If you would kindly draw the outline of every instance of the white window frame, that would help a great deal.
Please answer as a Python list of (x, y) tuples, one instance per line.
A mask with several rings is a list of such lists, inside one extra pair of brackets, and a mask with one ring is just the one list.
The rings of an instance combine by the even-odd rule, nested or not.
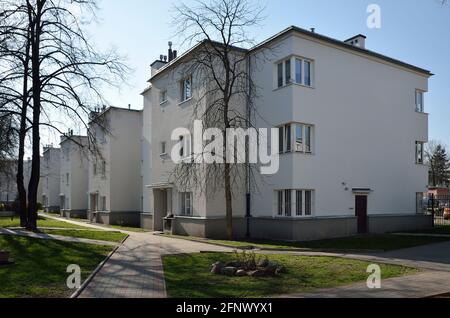
[(180, 149), (180, 154), (179, 152), (180, 158), (184, 161), (189, 159), (193, 157), (192, 149), (192, 142), (191, 135), (185, 135), (183, 136), (179, 136), (179, 142), (182, 143), (182, 147)]
[[(314, 60), (298, 56), (291, 56), (275, 63), (275, 88), (277, 89), (293, 84), (300, 85), (306, 87), (313, 88), (315, 79), (314, 75), (315, 65)], [(309, 70), (309, 74), (305, 74), (307, 69)]]
[[(279, 154), (290, 153), (294, 153), (313, 154), (314, 148), (315, 129), (314, 125), (302, 123), (295, 122), (293, 123), (289, 123), (278, 127), (279, 131)], [(298, 138), (298, 127), (301, 127), (301, 138), (301, 143), (298, 142), (300, 138)]]
[[(180, 84), (181, 92), (181, 99), (180, 97), (181, 103), (188, 101), (192, 98), (192, 76), (188, 76), (182, 80)], [(189, 90), (186, 88), (188, 87), (187, 83), (189, 83)]]
[[(287, 189), (283, 190), (275, 190), (275, 206), (274, 216), (281, 218), (292, 218), (296, 219), (305, 218), (310, 218), (314, 217), (315, 213), (315, 190), (309, 189)], [(300, 201), (300, 205), (298, 204)]]
[(180, 212), (182, 216), (193, 216), (193, 193), (191, 192), (181, 192), (180, 195)]
[(415, 154), (416, 164), (420, 165), (424, 165), (425, 162), (424, 157), (425, 142), (416, 141), (415, 146)]
[(424, 113), (425, 111), (425, 92), (422, 90), (416, 89), (415, 94), (415, 111), (419, 113)]

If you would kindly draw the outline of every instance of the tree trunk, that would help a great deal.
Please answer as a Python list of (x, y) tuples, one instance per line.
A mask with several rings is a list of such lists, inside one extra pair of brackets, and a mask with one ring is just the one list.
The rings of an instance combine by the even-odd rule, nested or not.
[(32, 145), (32, 163), (31, 176), (29, 185), (28, 202), (28, 222), (27, 229), (31, 231), (37, 231), (37, 194), (40, 178), (40, 123), (41, 101), (40, 61), (40, 46), (41, 20), (42, 8), (45, 2), (42, 0), (37, 2), (34, 24), (31, 29), (32, 47), (31, 61), (32, 69), (32, 80), (33, 86), (32, 90), (33, 98)]
[(233, 219), (232, 202), (231, 181), (230, 163), (225, 163), (224, 176), (225, 187), (226, 209), (227, 236), (228, 240), (233, 240)]
[(17, 175), (17, 185), (19, 200), (19, 205), (20, 221), (21, 227), (28, 227), (27, 208), (27, 195), (24, 183), (24, 167), (25, 143), (27, 123), (28, 94), (28, 80), (30, 52), (30, 37), (28, 33), (28, 35), (24, 63), (24, 71), (23, 88), (22, 103), (21, 118), (19, 132), (19, 145)]

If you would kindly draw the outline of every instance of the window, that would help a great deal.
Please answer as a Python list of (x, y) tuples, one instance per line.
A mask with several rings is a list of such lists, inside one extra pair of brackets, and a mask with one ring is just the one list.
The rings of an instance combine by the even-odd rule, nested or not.
[(102, 177), (106, 177), (106, 161), (102, 161), (101, 167), (101, 171)]
[(416, 112), (424, 113), (424, 92), (419, 90), (416, 90)]
[(97, 163), (95, 163), (97, 162), (93, 163), (93, 175), (96, 176), (97, 174)]
[(305, 124), (289, 124), (279, 127), (279, 153), (288, 153), (293, 151), (303, 153), (311, 154), (313, 151), (313, 126)]
[(285, 131), (285, 139), (286, 145), (285, 152), (291, 152), (292, 148), (292, 144), (291, 135), (292, 131), (291, 130), (291, 125), (286, 125), (284, 129)]
[(292, 204), (291, 200), (292, 192), (291, 190), (285, 190), (285, 216), (287, 217), (291, 217), (292, 215)]
[(65, 207), (66, 210), (70, 210), (70, 202), (69, 198), (66, 198)]
[(191, 150), (191, 139), (189, 135), (187, 136), (179, 136), (179, 141), (181, 145), (180, 150), (180, 158), (184, 158), (186, 159), (190, 157), (192, 155)]
[[(276, 207), (276, 214), (281, 217), (310, 217), (313, 215), (314, 203), (314, 190), (277, 190), (276, 193), (276, 198), (277, 202)], [(292, 212), (293, 206), (295, 209), (295, 216)]]
[(184, 192), (186, 193), (181, 193), (181, 214), (187, 216), (192, 216), (192, 196), (193, 196), (191, 192)]
[(305, 191), (305, 215), (307, 216), (311, 216), (312, 214), (312, 191), (308, 190), (309, 191)]
[(68, 187), (70, 183), (69, 182), (69, 173), (66, 173), (66, 184)]
[(304, 61), (304, 80), (303, 84), (307, 86), (311, 86), (311, 62), (309, 61)]
[(167, 154), (166, 151), (166, 142), (161, 142), (161, 155), (165, 155)]
[(303, 214), (303, 191), (299, 190), (297, 190), (296, 193), (296, 216), (302, 216)]
[(189, 100), (191, 97), (192, 99), (192, 77), (188, 77), (181, 82), (181, 102), (183, 102)]
[(166, 102), (167, 102), (167, 90), (162, 90), (160, 93), (160, 104), (162, 104)]
[(424, 143), (422, 142), (416, 142), (416, 163), (419, 164), (424, 164)]
[(296, 59), (295, 62), (295, 82), (301, 84), (302, 82), (302, 77), (303, 61), (300, 59)]
[(278, 216), (283, 216), (283, 191), (277, 191), (277, 212)]
[(286, 60), (285, 63), (285, 81), (286, 85), (290, 84), (291, 82), (291, 60)]
[(277, 66), (277, 87), (279, 88), (283, 86), (283, 63), (279, 63)]

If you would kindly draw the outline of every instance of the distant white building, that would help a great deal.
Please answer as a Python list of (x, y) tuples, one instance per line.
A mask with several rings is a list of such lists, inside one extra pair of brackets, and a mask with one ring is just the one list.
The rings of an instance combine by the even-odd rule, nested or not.
[[(236, 49), (236, 54), (246, 54), (245, 64), (259, 92), (258, 98), (253, 101), (258, 113), (253, 124), (258, 128), (277, 128), (279, 132), (280, 171), (257, 182), (255, 190), (243, 191), (234, 197), (234, 228), (236, 236), (243, 237), (248, 230), (252, 238), (294, 240), (305, 240), (347, 236), (359, 233), (379, 233), (422, 228), (431, 226), (431, 220), (418, 209), (422, 194), (427, 188), (428, 170), (424, 162), (424, 145), (428, 140), (428, 116), (424, 107), (424, 97), (428, 89), (428, 80), (432, 74), (426, 70), (365, 49), (366, 36), (358, 35), (344, 42), (296, 27), (290, 27), (250, 50)], [(202, 44), (166, 64), (165, 60), (153, 63), (150, 85), (144, 92), (143, 163), (144, 211), (141, 224), (149, 229), (163, 230), (163, 219), (173, 215), (172, 232), (178, 234), (223, 238), (226, 233), (224, 193), (209, 196), (194, 190), (182, 190), (176, 180), (169, 180), (168, 176), (174, 167), (169, 155), (176, 142), (170, 140), (173, 129), (181, 127), (191, 129), (194, 118), (193, 108), (203, 87), (198, 84), (203, 82), (184, 71), (192, 53)]]
[[(139, 226), (142, 203), (141, 170), (141, 145), (142, 123), (142, 112), (138, 111), (113, 107), (110, 107), (102, 111), (91, 115), (90, 131), (95, 134), (99, 155), (91, 155), (89, 167), (89, 219), (96, 222), (106, 224), (132, 225)], [(99, 127), (106, 127), (107, 132)]]
[(49, 212), (59, 212), (60, 210), (60, 149), (52, 146), (45, 146), (43, 154), (43, 165), (41, 169), (42, 194), (42, 202), (44, 211)]
[(60, 168), (60, 205), (61, 215), (66, 217), (87, 218), (88, 204), (89, 167), (89, 161), (88, 152), (86, 148), (88, 141), (86, 136), (76, 136), (71, 134), (62, 136), (60, 145), (61, 149)]

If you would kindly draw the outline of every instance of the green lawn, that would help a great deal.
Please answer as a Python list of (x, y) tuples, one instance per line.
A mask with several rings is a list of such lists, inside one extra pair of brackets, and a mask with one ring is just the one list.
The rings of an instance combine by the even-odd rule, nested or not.
[(16, 264), (4, 267), (0, 267), (0, 298), (57, 298), (70, 296), (74, 291), (70, 290), (66, 287), (66, 280), (69, 274), (66, 273), (67, 266), (71, 264), (76, 264), (80, 266), (82, 271), (82, 280), (85, 280), (88, 276), (109, 253), (112, 249), (111, 247), (43, 240), (11, 236), (0, 236), (0, 250), (6, 250), (11, 252)]
[[(327, 257), (313, 257), (282, 255), (271, 255), (269, 258), (280, 263), (287, 268), (287, 273), (279, 277), (271, 278), (231, 277), (210, 274), (211, 264), (217, 261), (228, 261), (233, 259), (233, 254), (211, 253), (196, 254), (171, 256), (165, 256), (163, 259), (165, 279), (169, 297), (176, 298), (249, 298), (266, 297), (301, 292), (306, 292), (319, 288), (329, 288), (364, 281), (369, 277), (366, 271), (370, 263), (361, 261)], [(415, 274), (419, 270), (397, 266), (380, 264), (382, 271), (382, 278), (384, 279), (411, 274)]]
[(342, 251), (363, 250), (386, 251), (407, 248), (429, 244), (442, 242), (450, 240), (449, 238), (426, 237), (406, 236), (399, 236), (387, 234), (381, 235), (373, 235), (355, 236), (346, 238), (332, 239), (304, 242), (288, 242), (261, 240), (233, 241), (209, 240), (196, 238), (177, 236), (172, 237), (209, 243), (218, 244), (239, 248), (254, 247), (254, 248), (283, 249), (303, 248), (314, 249), (320, 249)]
[[(71, 229), (84, 229), (85, 227), (68, 223), (66, 222), (49, 219), (44, 218), (39, 216), (38, 221), (38, 227), (64, 228)], [(13, 221), (9, 218), (0, 218), (0, 228), (20, 227), (20, 219), (16, 216)]]
[(445, 226), (437, 226), (434, 228), (429, 230), (425, 230), (410, 232), (411, 233), (429, 234), (442, 235), (450, 235), (450, 226)]
[(103, 231), (91, 230), (74, 230), (69, 229), (67, 230), (42, 230), (43, 233), (71, 237), (82, 238), (96, 240), (113, 242), (117, 242), (119, 243), (123, 241), (127, 236), (127, 235), (120, 232)]

